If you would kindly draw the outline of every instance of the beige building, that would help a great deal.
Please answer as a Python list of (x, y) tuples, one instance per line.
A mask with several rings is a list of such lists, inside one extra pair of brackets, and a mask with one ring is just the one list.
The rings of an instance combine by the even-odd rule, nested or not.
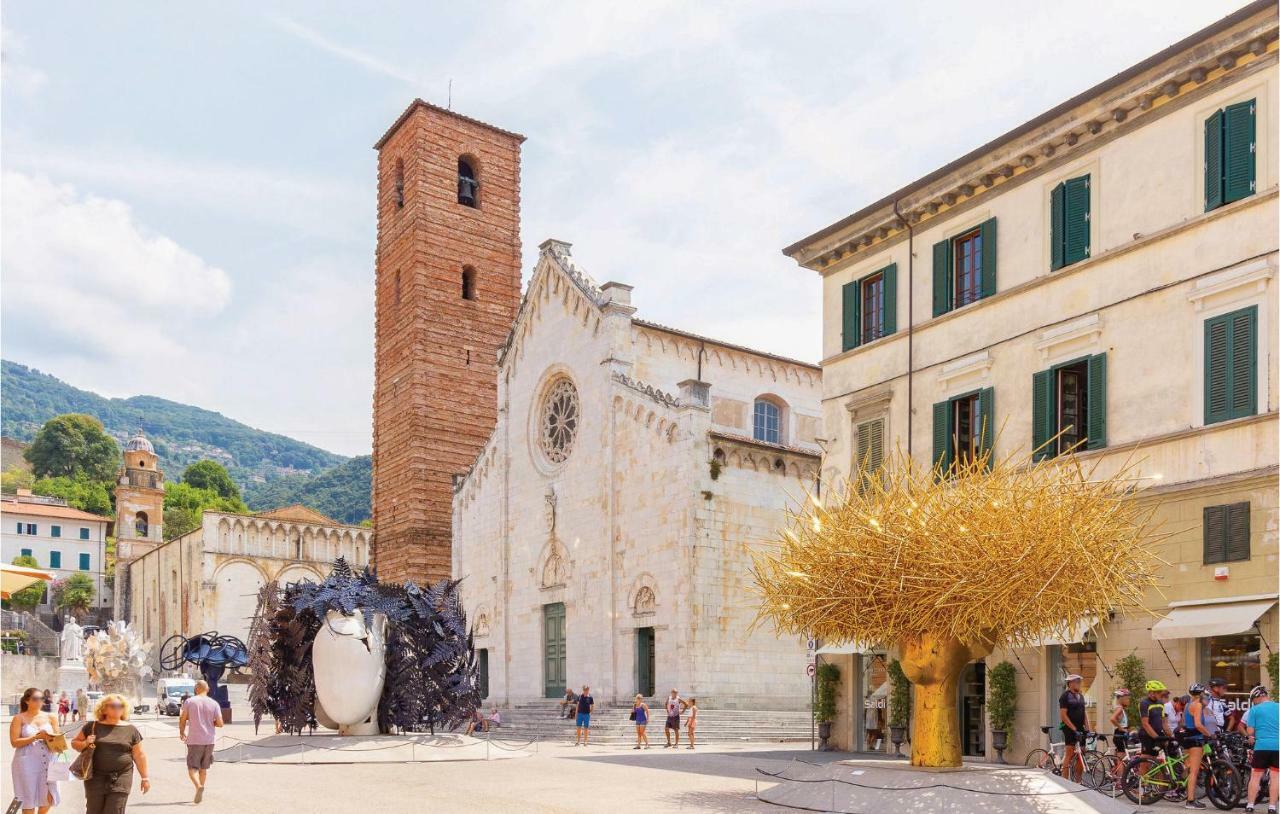
[(328, 573), (333, 560), (342, 555), (357, 569), (368, 565), (370, 528), (344, 525), (306, 507), (295, 505), (251, 515), (205, 511), (199, 528), (155, 548), (127, 564), (130, 596), (128, 621), (150, 642), (160, 645), (177, 632), (187, 636), (213, 631), (247, 640), (251, 618), (256, 609), (258, 591), (268, 580), (287, 582), (301, 579), (322, 580)]
[[(1157, 517), (1173, 536), (1158, 551), (1169, 564), (1159, 575), (1164, 591), (1146, 597), (1153, 614), (1119, 613), (1068, 641), (995, 655), (970, 667), (962, 684), (960, 714), (966, 754), (983, 755), (989, 744), (985, 710), (985, 666), (1007, 658), (1019, 669), (1018, 717), (1008, 756), (1017, 760), (1043, 741), (1038, 726), (1057, 721), (1057, 699), (1067, 672), (1084, 675), (1092, 720), (1104, 719), (1118, 660), (1132, 653), (1143, 659), (1148, 674), (1179, 690), (1215, 675), (1228, 679), (1234, 704), (1255, 684), (1269, 681), (1258, 666), (1277, 645), (1277, 233), (1277, 16), (1273, 2), (1250, 6), (784, 250), (802, 266), (820, 274), (823, 287), (823, 434), (831, 439), (823, 476), (847, 476), (858, 454), (877, 454), (898, 443), (921, 463), (952, 460), (979, 445), (994, 445), (996, 455), (1024, 453), (1063, 430), (1063, 444), (1081, 442), (1080, 460), (1108, 473), (1133, 457), (1139, 464), (1138, 499), (1158, 502)], [(830, 653), (844, 669), (836, 742), (860, 750), (888, 747), (875, 729), (884, 725), (884, 653)]]
[(573, 261), (568, 244), (550, 239), (542, 244), (540, 258), (498, 363), (498, 425), (468, 472), (456, 479), (453, 507), (453, 576), (461, 579), (487, 694), (502, 706), (562, 695), (566, 685), (590, 684), (598, 703), (618, 702), (676, 687), (706, 708), (801, 709), (808, 699), (803, 642), (750, 627), (758, 605), (750, 591), (747, 545), (774, 538), (788, 502), (802, 499), (817, 476), (820, 373), (817, 367), (642, 321), (631, 304), (631, 287), (620, 283), (597, 284)]

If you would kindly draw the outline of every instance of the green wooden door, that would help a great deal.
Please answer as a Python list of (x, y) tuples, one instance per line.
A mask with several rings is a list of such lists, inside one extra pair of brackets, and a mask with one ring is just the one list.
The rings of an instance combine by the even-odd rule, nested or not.
[(566, 649), (565, 626), (565, 608), (563, 603), (544, 604), (544, 696), (550, 698), (558, 698), (564, 695), (566, 687)]
[(655, 632), (653, 627), (638, 628), (636, 634), (637, 650), (636, 654), (637, 674), (636, 682), (637, 692), (647, 697), (653, 696), (655, 692)]

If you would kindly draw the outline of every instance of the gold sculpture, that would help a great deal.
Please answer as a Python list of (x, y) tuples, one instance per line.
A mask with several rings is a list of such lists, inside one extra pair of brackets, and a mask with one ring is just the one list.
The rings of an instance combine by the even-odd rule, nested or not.
[(961, 764), (956, 685), (965, 666), (1000, 646), (1028, 646), (1050, 633), (1062, 638), (1082, 620), (1104, 617), (1115, 609), (1141, 606), (1142, 594), (1153, 585), (1158, 560), (1151, 549), (1158, 539), (1149, 526), (1154, 506), (1135, 502), (1130, 464), (1111, 477), (1096, 478), (1071, 454), (1033, 464), (1029, 456), (996, 461), (983, 452), (958, 462), (945, 472), (916, 465), (899, 450), (875, 473), (860, 467), (854, 479), (823, 504), (812, 498), (790, 516), (777, 544), (753, 553), (752, 572), (762, 598), (761, 619), (771, 619), (781, 632), (899, 649), (904, 672), (913, 685), (912, 764), (945, 768)]

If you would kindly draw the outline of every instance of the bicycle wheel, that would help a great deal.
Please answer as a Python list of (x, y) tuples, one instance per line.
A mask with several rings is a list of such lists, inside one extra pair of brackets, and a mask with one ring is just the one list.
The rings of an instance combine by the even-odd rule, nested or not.
[[(1130, 801), (1139, 805), (1151, 805), (1162, 799), (1167, 792), (1175, 788), (1175, 781), (1166, 763), (1150, 757), (1140, 757), (1127, 762), (1122, 779), (1122, 789), (1125, 795)], [(1144, 763), (1147, 768), (1142, 770)]]
[(1056, 772), (1057, 768), (1056, 764), (1051, 754), (1046, 749), (1038, 748), (1029, 753), (1024, 762), (1025, 767), (1046, 771)]
[(1220, 810), (1230, 810), (1237, 805), (1245, 790), (1242, 778), (1238, 770), (1231, 762), (1223, 760), (1215, 760), (1208, 766), (1203, 768), (1206, 795), (1211, 803)]
[(1119, 758), (1112, 754), (1103, 754), (1091, 761), (1086, 760), (1089, 778), (1084, 785), (1105, 794), (1113, 794), (1117, 784), (1117, 777), (1122, 770), (1122, 764)]

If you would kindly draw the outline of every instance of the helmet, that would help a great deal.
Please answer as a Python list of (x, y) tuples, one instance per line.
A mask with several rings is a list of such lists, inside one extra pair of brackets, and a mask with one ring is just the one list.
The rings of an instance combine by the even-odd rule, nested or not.
[(1265, 686), (1260, 685), (1253, 688), (1250, 692), (1250, 700), (1260, 696), (1270, 695), (1269, 694)]
[(1130, 691), (1126, 688), (1122, 687), (1114, 691), (1113, 695), (1117, 697), (1127, 697), (1131, 695)]
[(1198, 683), (1194, 683), (1188, 688), (1188, 693), (1193, 696), (1200, 695), (1204, 692), (1206, 688), (1205, 685)]
[(1066, 676), (1064, 683), (1070, 683), (1074, 681), (1079, 681), (1083, 680), (1083, 676), (1076, 674), (1071, 674)]
[(1208, 682), (1207, 686), (1211, 688), (1218, 687), (1223, 687), (1228, 686), (1228, 682), (1224, 679), (1217, 677), (1212, 677)]
[(1145, 692), (1149, 693), (1156, 692), (1163, 692), (1167, 690), (1167, 688), (1160, 680), (1150, 680), (1145, 685)]

